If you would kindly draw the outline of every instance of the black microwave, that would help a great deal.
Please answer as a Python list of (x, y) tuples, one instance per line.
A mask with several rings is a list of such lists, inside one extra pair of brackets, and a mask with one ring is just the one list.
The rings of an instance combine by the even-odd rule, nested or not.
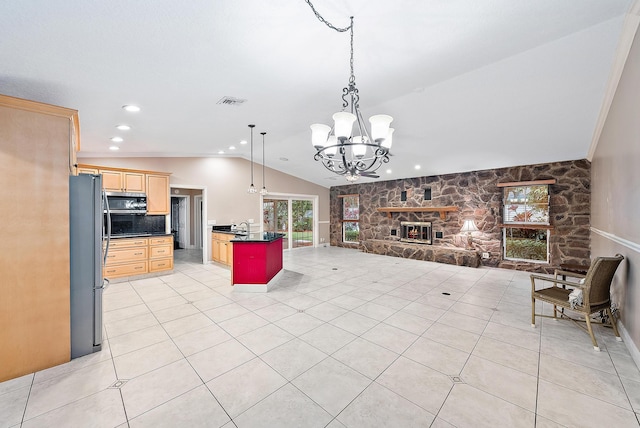
[(108, 211), (105, 205), (105, 213), (122, 214), (139, 214), (143, 215), (147, 213), (147, 199), (146, 194), (142, 193), (120, 192), (105, 192), (108, 204)]

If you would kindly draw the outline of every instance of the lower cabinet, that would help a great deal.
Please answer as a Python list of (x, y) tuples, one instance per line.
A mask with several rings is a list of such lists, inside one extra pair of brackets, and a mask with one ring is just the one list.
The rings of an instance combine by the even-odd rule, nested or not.
[(149, 238), (136, 238), (112, 239), (111, 241), (106, 263), (103, 269), (103, 275), (107, 278), (116, 278), (126, 276), (131, 276), (173, 269), (173, 236), (165, 236), (167, 237)]
[(149, 241), (149, 272), (156, 272), (173, 269), (173, 236), (166, 236), (168, 237), (150, 238)]
[(232, 234), (218, 233), (212, 233), (212, 260), (219, 263), (229, 266), (231, 266), (233, 261), (233, 242), (228, 242), (236, 237)]

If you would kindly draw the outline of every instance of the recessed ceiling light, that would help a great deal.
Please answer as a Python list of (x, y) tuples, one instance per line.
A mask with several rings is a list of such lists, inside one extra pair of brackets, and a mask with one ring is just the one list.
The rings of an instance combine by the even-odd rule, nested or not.
[(245, 140), (241, 140), (240, 143), (242, 145), (246, 145), (247, 143), (247, 141)]
[(236, 148), (236, 147), (232, 145), (233, 146), (229, 146), (229, 150), (235, 150)]
[(280, 157), (279, 160), (284, 161), (288, 161), (289, 159), (285, 157)]
[(421, 169), (421, 166), (419, 165), (415, 165), (414, 169), (415, 168), (417, 170)]
[(117, 128), (117, 129), (122, 131), (126, 131), (131, 129), (130, 125), (122, 124), (115, 127)]
[(218, 154), (222, 154), (226, 153), (222, 150), (218, 151)]
[(118, 143), (123, 142), (123, 138), (119, 137), (115, 136), (117, 137), (112, 137), (110, 140), (113, 142)]
[(115, 146), (110, 146), (109, 149), (113, 151), (116, 151), (120, 149), (120, 147), (113, 145)]
[(132, 112), (138, 112), (141, 110), (140, 107), (133, 105), (125, 105), (122, 107), (125, 111)]
[(386, 172), (387, 174), (391, 174), (392, 172), (392, 170), (391, 169), (387, 169)]

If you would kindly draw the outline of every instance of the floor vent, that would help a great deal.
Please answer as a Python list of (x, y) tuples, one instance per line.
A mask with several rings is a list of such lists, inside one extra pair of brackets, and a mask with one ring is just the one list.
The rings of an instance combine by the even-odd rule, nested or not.
[(129, 380), (121, 380), (119, 379), (113, 384), (108, 387), (108, 389), (119, 389), (123, 387), (127, 382)]
[(226, 96), (225, 96), (219, 100), (216, 104), (224, 105), (237, 106), (241, 105), (247, 101), (246, 99), (242, 99)]

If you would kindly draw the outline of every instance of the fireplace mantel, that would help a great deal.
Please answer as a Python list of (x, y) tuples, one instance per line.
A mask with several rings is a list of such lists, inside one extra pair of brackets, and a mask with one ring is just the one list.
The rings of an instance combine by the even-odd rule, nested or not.
[(458, 212), (458, 206), (442, 206), (440, 207), (383, 207), (377, 208), (377, 211), (386, 213), (388, 218), (391, 219), (392, 217), (392, 213), (421, 212), (439, 212), (441, 220), (446, 220), (446, 212)]

